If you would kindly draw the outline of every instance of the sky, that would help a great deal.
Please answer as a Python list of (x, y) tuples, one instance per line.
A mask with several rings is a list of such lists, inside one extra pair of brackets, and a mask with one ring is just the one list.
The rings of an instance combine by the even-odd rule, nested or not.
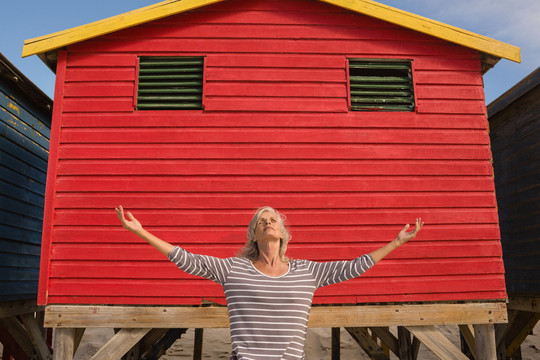
[[(379, 0), (379, 2), (488, 37), (520, 47), (522, 62), (518, 63), (503, 59), (484, 75), (484, 85), (486, 104), (490, 103), (540, 66), (540, 0)], [(0, 52), (24, 74), (48, 95), (53, 98), (55, 76), (43, 62), (35, 55), (21, 59), (22, 48), (25, 40), (67, 29), (120, 14), (159, 2), (159, 0), (94, 0), (90, 1), (72, 0), (4, 0), (0, 14)]]

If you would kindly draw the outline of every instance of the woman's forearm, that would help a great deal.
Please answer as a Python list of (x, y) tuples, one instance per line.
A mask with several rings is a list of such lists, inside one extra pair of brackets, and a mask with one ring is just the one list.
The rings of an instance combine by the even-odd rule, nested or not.
[(143, 239), (159, 251), (166, 256), (167, 256), (174, 247), (174, 246), (167, 242), (157, 237), (144, 229), (139, 229), (141, 230), (134, 231), (132, 232)]
[(370, 253), (369, 255), (371, 255), (375, 263), (379, 262), (381, 260), (385, 257), (391, 252), (399, 247), (395, 240), (394, 240), (382, 247)]

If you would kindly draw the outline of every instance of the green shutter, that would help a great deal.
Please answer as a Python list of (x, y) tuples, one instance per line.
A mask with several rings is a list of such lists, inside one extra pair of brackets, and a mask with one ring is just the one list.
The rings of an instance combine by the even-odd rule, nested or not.
[(351, 109), (355, 111), (414, 111), (415, 106), (414, 101), (414, 93), (412, 77), (411, 62), (407, 60), (363, 59), (349, 59), (349, 74), (351, 105)]
[(204, 57), (153, 57), (140, 57), (139, 64), (138, 90), (137, 97), (137, 109), (142, 110), (191, 109), (202, 109), (202, 95), (203, 81)]

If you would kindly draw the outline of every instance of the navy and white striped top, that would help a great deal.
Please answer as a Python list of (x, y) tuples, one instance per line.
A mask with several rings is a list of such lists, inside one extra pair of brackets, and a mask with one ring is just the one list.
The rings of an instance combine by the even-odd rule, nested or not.
[(228, 307), (232, 347), (232, 359), (262, 359), (303, 359), (308, 320), (314, 292), (321, 287), (358, 277), (375, 264), (371, 255), (364, 255), (353, 260), (320, 263), (307, 260), (290, 260), (288, 272), (278, 277), (272, 277), (264, 274), (254, 267), (251, 261), (245, 258), (235, 257), (223, 259), (204, 255), (195, 255), (177, 246), (169, 253), (168, 258), (182, 270), (190, 274), (203, 277), (223, 285)]

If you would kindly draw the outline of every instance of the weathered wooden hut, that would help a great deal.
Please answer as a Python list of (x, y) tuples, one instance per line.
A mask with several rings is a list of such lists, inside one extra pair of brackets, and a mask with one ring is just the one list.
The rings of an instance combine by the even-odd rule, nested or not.
[[(368, 327), (399, 325), (404, 335), (409, 331), (431, 349), (435, 343), (453, 352), (432, 326), (439, 324), (476, 325), (483, 348), (492, 349), (493, 324), (506, 321), (506, 295), (482, 75), (502, 58), (519, 61), (519, 48), (371, 1), (271, 1), (267, 0), (187, 1), (168, 0), (133, 12), (24, 42), (23, 56), (38, 55), (57, 74), (46, 204), (39, 303), (46, 306), (46, 324), (60, 331), (59, 340), (73, 343), (74, 329), (94, 326), (124, 328), (114, 341), (132, 344), (152, 328), (186, 328), (227, 327), (226, 309), (193, 307), (205, 300), (224, 304), (222, 289), (216, 284), (183, 274), (158, 254), (119, 226), (112, 208), (122, 203), (156, 234), (191, 251), (224, 257), (234, 255), (244, 242), (245, 230), (254, 209), (266, 203), (283, 211), (289, 218), (293, 235), (289, 253), (293, 257), (323, 261), (350, 258), (369, 251), (392, 239), (402, 226), (419, 215), (428, 223), (420, 238), (398, 251), (362, 278), (319, 290), (313, 303), (359, 305), (313, 307), (310, 326), (351, 328), (366, 349), (376, 349), (362, 333)], [(397, 338), (383, 330), (382, 336), (395, 352), (408, 346), (410, 335)]]
[(42, 355), (50, 354), (41, 325), (43, 309), (36, 306), (41, 247), (41, 236), (50, 131), (52, 111), (52, 100), (45, 94), (8, 60), (0, 52), (0, 342), (4, 346), (2, 359), (9, 359), (11, 354), (17, 359), (28, 359), (35, 353)]
[(540, 69), (537, 69), (489, 105), (488, 114), (498, 208), (506, 283), (509, 300), (509, 324), (501, 329), (501, 348), (508, 357), (521, 358), (520, 345), (540, 318), (540, 239), (538, 235), (540, 202), (540, 141)]

